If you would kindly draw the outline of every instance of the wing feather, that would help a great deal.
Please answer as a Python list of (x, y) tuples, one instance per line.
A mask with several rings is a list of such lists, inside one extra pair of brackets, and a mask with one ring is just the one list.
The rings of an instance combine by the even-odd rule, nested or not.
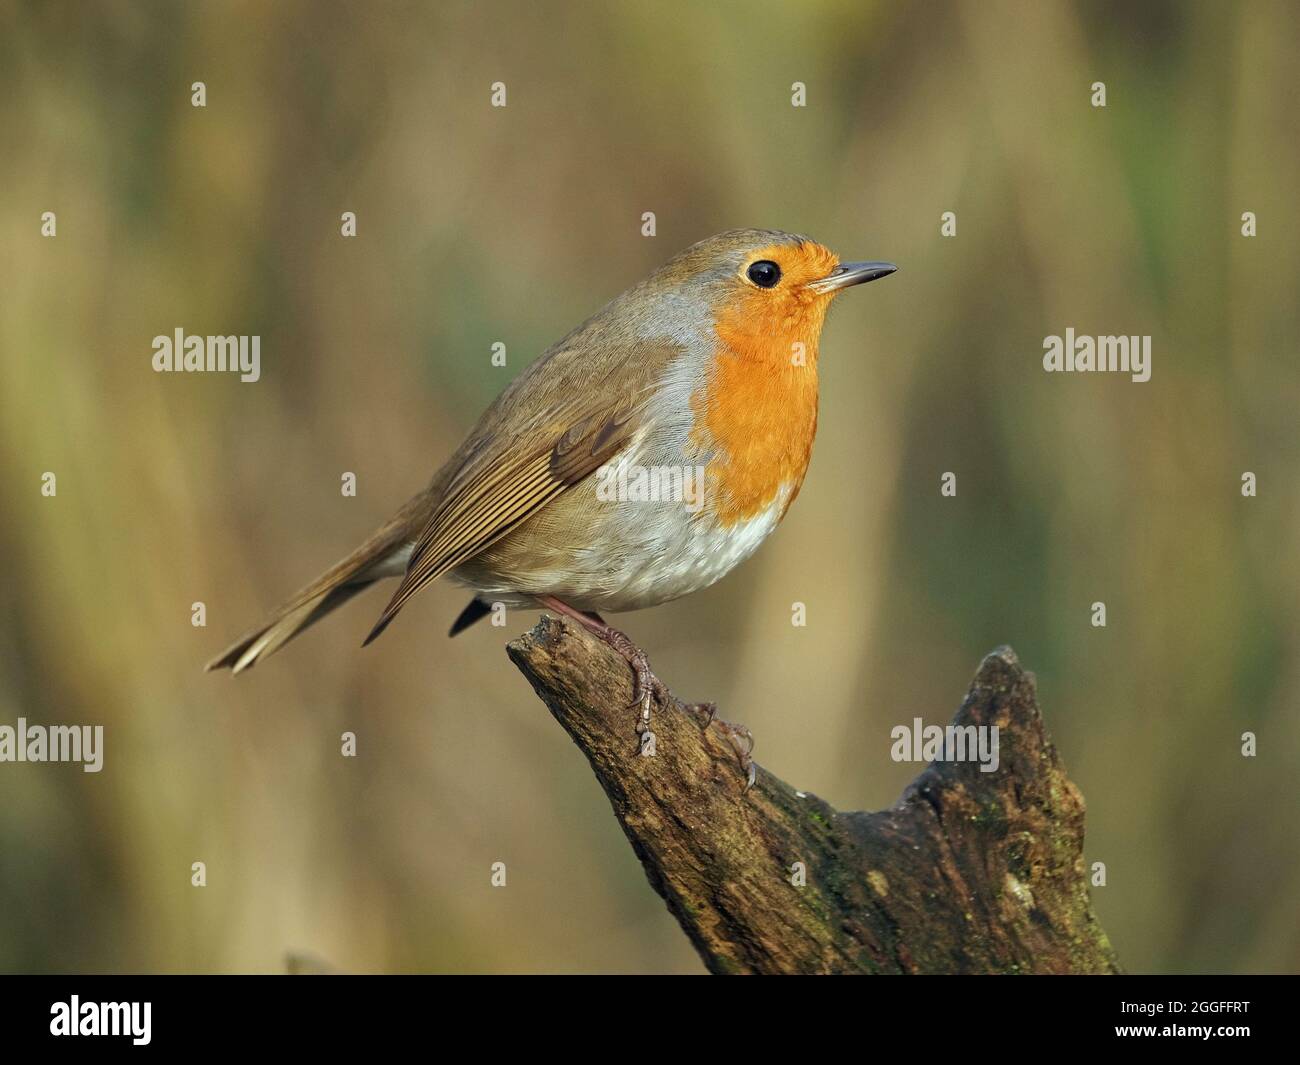
[[(621, 348), (622, 368), (602, 380), (592, 381), (578, 349), (560, 344), (554, 353), (534, 364), (502, 395), (448, 469), (440, 501), (430, 515), (413, 549), (405, 576), (365, 642), (374, 641), (411, 597), (433, 580), (478, 555), (544, 508), (553, 499), (579, 484), (626, 447), (646, 423), (646, 403), (660, 374), (682, 350), (675, 342), (636, 342)], [(513, 440), (487, 428), (495, 414), (497, 426), (510, 421), (517, 427)]]
[(523, 462), (505, 460), (465, 482), (432, 514), (411, 556), (405, 576), (365, 643), (377, 637), (410, 598), (432, 581), (480, 553), (544, 507), (552, 499), (578, 484), (627, 445), (636, 427), (631, 411), (620, 407), (604, 417), (594, 416), (580, 421), (543, 452)]

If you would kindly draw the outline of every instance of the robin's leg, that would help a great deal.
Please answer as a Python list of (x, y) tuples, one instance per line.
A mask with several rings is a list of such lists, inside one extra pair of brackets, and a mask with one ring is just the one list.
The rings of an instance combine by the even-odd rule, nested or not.
[(597, 614), (580, 611), (552, 596), (537, 596), (538, 602), (580, 623), (623, 657), (633, 672), (633, 708), (639, 708), (638, 735), (649, 729), (652, 703), (656, 698), (666, 704), (671, 700), (694, 717), (703, 730), (715, 722), (735, 752), (742, 770), (746, 775), (748, 787), (754, 785), (756, 770), (752, 759), (753, 737), (747, 728), (716, 719), (716, 705), (712, 703), (686, 703), (676, 699), (650, 668), (647, 656), (627, 635), (610, 626)]
[(638, 734), (644, 732), (649, 726), (652, 702), (656, 697), (666, 702), (672, 698), (671, 694), (650, 668), (647, 656), (624, 633), (609, 626), (599, 616), (578, 610), (552, 596), (537, 596), (538, 602), (577, 621), (621, 655), (627, 662), (633, 673), (633, 707), (640, 707), (640, 716), (637, 727)]

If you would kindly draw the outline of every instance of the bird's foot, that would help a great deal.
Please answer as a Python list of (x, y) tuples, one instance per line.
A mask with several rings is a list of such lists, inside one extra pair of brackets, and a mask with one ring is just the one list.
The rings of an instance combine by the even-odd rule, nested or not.
[(637, 712), (636, 733), (642, 737), (651, 730), (652, 712), (656, 703), (663, 707), (675, 705), (694, 719), (703, 732), (715, 726), (735, 752), (740, 769), (746, 780), (746, 790), (754, 786), (757, 769), (752, 758), (754, 739), (748, 728), (718, 719), (716, 703), (687, 703), (676, 698), (669, 689), (654, 673), (644, 652), (627, 635), (605, 623), (598, 615), (585, 614), (552, 597), (544, 597), (542, 602), (579, 622), (624, 658), (633, 674), (633, 701), (626, 709)]
[(633, 674), (633, 701), (626, 709), (639, 711), (636, 730), (639, 736), (650, 730), (652, 709), (656, 700), (665, 706), (674, 700), (670, 691), (651, 670), (646, 654), (625, 633), (603, 624), (603, 630), (593, 630), (599, 637), (624, 658)]
[(755, 741), (751, 732), (746, 726), (719, 720), (716, 723), (737, 756), (740, 768), (746, 779), (746, 791), (753, 787), (756, 781), (756, 766), (752, 757)]
[(747, 726), (729, 723), (717, 717), (717, 705), (711, 702), (689, 703), (675, 697), (668, 688), (652, 671), (645, 653), (624, 634), (607, 626), (609, 635), (606, 639), (610, 646), (624, 657), (633, 673), (634, 699), (628, 710), (639, 710), (637, 732), (640, 736), (650, 730), (652, 708), (656, 702), (662, 706), (673, 704), (693, 718), (704, 733), (711, 727), (716, 727), (734, 751), (742, 774), (746, 780), (746, 792), (756, 783), (756, 766), (752, 758), (755, 740)]

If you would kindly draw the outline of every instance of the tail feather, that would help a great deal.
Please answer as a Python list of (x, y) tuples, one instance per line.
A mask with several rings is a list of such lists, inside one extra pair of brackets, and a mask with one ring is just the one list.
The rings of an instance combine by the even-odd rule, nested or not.
[(274, 652), (323, 617), (378, 580), (403, 573), (413, 537), (420, 527), (418, 496), (364, 544), (290, 599), (256, 627), (246, 632), (206, 666), (207, 671), (228, 668), (238, 674)]
[(374, 578), (337, 586), (310, 599), (299, 605), (282, 608), (281, 612), (247, 633), (205, 666), (208, 671), (229, 667), (235, 675), (273, 653), (290, 640), (304, 631), (321, 618), (373, 583)]
[(457, 617), (448, 634), (452, 638), (492, 612), (492, 607), (477, 598), (473, 598)]

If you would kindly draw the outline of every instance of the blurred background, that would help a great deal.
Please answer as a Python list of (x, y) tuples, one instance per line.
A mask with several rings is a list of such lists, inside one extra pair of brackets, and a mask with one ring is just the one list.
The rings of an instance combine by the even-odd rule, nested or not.
[[(1128, 970), (1170, 972), (1300, 970), (1300, 713), (1300, 455), (1297, 5), (1280, 3), (648, 3), (0, 3), (0, 553), (0, 722), (104, 724), (106, 766), (0, 764), (0, 970), (280, 972), (293, 951), (347, 971), (704, 971), (637, 864), (585, 762), (504, 656), (503, 643), (536, 621), (529, 612), (446, 639), (465, 593), (443, 581), (417, 597), (378, 644), (358, 650), (387, 593), (373, 590), (237, 681), (201, 669), (230, 639), (352, 547), (422, 485), (505, 383), (556, 338), (690, 242), (735, 226), (807, 232), (849, 258), (893, 259), (900, 274), (838, 303), (823, 336), (821, 429), (806, 486), (778, 534), (733, 576), (698, 596), (618, 619), (680, 696), (717, 699), (724, 717), (752, 727), (763, 766), (845, 810), (889, 807), (920, 767), (890, 761), (889, 729), (916, 716), (947, 723), (984, 653), (1005, 641), (1037, 675), (1047, 725), (1088, 805), (1085, 861), (1107, 864), (1094, 907)], [(152, 337), (175, 330), (262, 336), (262, 380), (152, 372)], [(1153, 379), (1043, 373), (1042, 338), (1065, 331), (1153, 335)], [(358, 733), (359, 757), (339, 757), (342, 731)], [(507, 863), (508, 888), (489, 886), (492, 862)], [(942, 472), (958, 474), (958, 497), (940, 497)], [(341, 212), (357, 212), (358, 236), (340, 236)], [(190, 887), (192, 862), (206, 862), (208, 887)], [(488, 106), (494, 81), (507, 84), (507, 108)], [(57, 238), (39, 235), (43, 211), (57, 213)], [(1258, 758), (1240, 755), (1245, 730), (1259, 735)], [(1245, 470), (1258, 474), (1258, 498), (1240, 495)], [(1092, 602), (1107, 603), (1107, 628), (1090, 625)], [(1242, 212), (1257, 214), (1258, 236), (1240, 236)], [(207, 107), (191, 107), (192, 82), (206, 82)], [(1107, 107), (1091, 107), (1092, 82), (1106, 82)], [(957, 236), (939, 235), (943, 211), (956, 212)], [(57, 473), (57, 497), (40, 495), (43, 472)]]

